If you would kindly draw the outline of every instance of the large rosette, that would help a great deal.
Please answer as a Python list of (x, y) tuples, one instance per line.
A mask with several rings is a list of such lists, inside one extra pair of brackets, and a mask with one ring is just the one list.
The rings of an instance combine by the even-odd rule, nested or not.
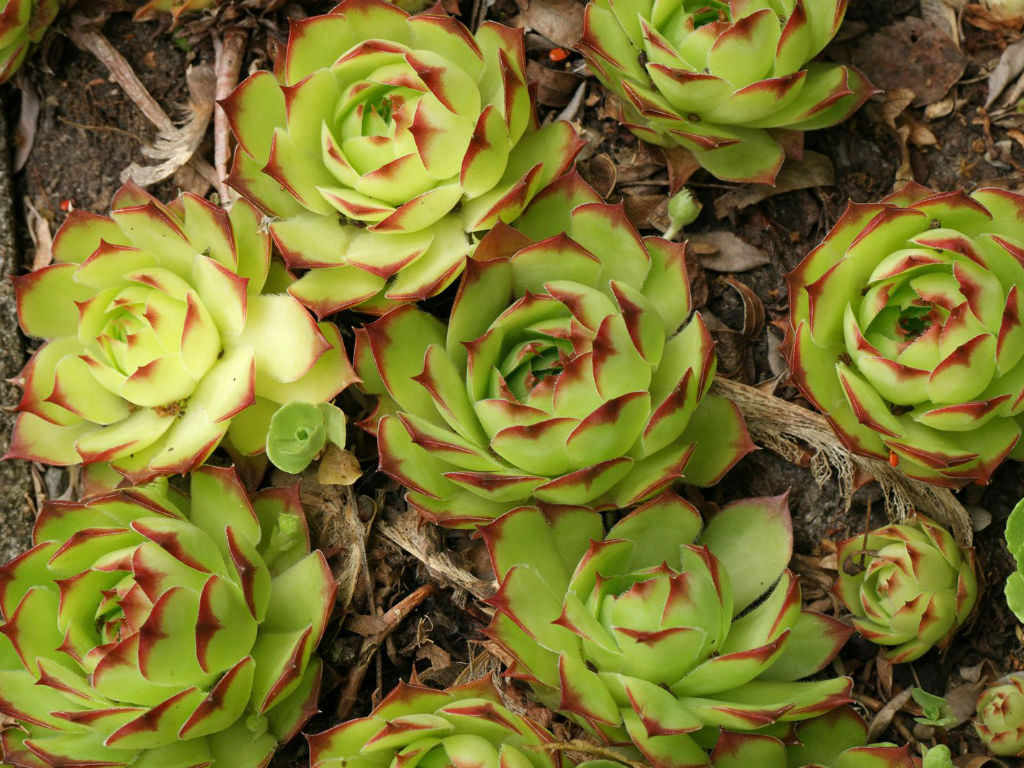
[(509, 674), (527, 680), (547, 705), (565, 712), (613, 744), (634, 744), (655, 766), (704, 766), (708, 757), (691, 734), (714, 727), (743, 731), (815, 717), (847, 701), (852, 682), (846, 677), (799, 681), (829, 664), (851, 631), (837, 620), (801, 609), (800, 584), (786, 567), (792, 551), (791, 524), (785, 497), (752, 499), (725, 506), (703, 529), (698, 511), (668, 491), (620, 520), (605, 535), (599, 514), (571, 507), (520, 507), (481, 529), (501, 586), (491, 602), (498, 611), (488, 631), (515, 658)]
[(837, 32), (845, 14), (846, 0), (592, 0), (586, 11), (584, 36), (580, 47), (597, 78), (622, 99), (630, 127), (641, 139), (665, 146), (681, 146), (691, 151), (702, 166), (721, 179), (772, 183), (784, 160), (784, 132), (815, 130), (846, 120), (873, 92), (873, 88), (855, 68), (812, 61)]
[(409, 302), (436, 294), (458, 277), (475, 242), (472, 234), (515, 219), (537, 192), (568, 167), (581, 144), (570, 125), (560, 121), (538, 129), (525, 79), (525, 56), (520, 32), (486, 21), (474, 35), (438, 7), (413, 17), (383, 0), (345, 0), (329, 13), (294, 23), (280, 72), (259, 72), (246, 79), (223, 104), (239, 142), (230, 182), (266, 212), (281, 218), (271, 230), (291, 267), (312, 268), (290, 291), (322, 315), (356, 304), (377, 312), (390, 302)]
[(83, 503), (48, 502), (36, 521), (33, 548), (0, 570), (0, 712), (12, 719), (1, 732), (4, 764), (36, 768), (91, 766), (146, 768), (261, 768), (280, 742), (290, 739), (315, 710), (322, 663), (313, 655), (332, 607), (336, 586), (320, 551), (312, 552), (296, 487), (261, 491), (250, 503), (233, 470), (204, 467), (192, 474), (190, 500), (162, 483), (121, 491)]
[(829, 235), (789, 276), (791, 322), (795, 333), (791, 363), (794, 381), (826, 416), (848, 449), (891, 461), (912, 477), (954, 487), (973, 480), (983, 484), (1006, 456), (1020, 457), (1021, 414), (1024, 410), (1024, 293), (1024, 196), (996, 188), (937, 194), (911, 183), (877, 204), (850, 204)]
[(620, 207), (606, 205), (573, 173), (545, 189), (515, 226), (493, 230), (480, 245), (465, 274), (447, 327), (415, 307), (397, 308), (357, 333), (355, 364), (367, 390), (382, 396), (378, 413), (366, 421), (378, 435), (382, 468), (409, 488), (409, 502), (429, 518), (446, 525), (472, 525), (490, 520), (530, 498), (561, 504), (626, 507), (648, 499), (681, 477), (692, 484), (711, 485), (752, 448), (742, 417), (730, 402), (707, 394), (716, 366), (713, 343), (702, 319), (691, 312), (683, 246), (656, 237), (640, 238)]
[(243, 454), (262, 452), (270, 419), (279, 404), (293, 401), (322, 402), (330, 400), (354, 379), (337, 327), (318, 323), (297, 300), (283, 292), (289, 278), (281, 268), (271, 269), (271, 238), (261, 230), (261, 215), (249, 204), (240, 200), (227, 212), (190, 193), (165, 206), (137, 187), (128, 184), (116, 194), (110, 218), (74, 211), (57, 234), (53, 245), (54, 264), (15, 279), (20, 324), (26, 333), (46, 340), (22, 372), (25, 389), (8, 456), (59, 465), (106, 463), (137, 483), (161, 474), (183, 473), (202, 463), (227, 434), (234, 448)]

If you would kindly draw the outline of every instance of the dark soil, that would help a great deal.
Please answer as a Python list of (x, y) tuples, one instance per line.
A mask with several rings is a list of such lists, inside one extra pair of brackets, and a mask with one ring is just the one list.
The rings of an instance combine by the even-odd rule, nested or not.
[[(924, 88), (912, 73), (926, 71), (929, 87), (960, 65), (950, 92), (906, 109), (889, 125), (881, 95), (842, 125), (806, 136), (806, 149), (829, 158), (836, 183), (785, 192), (744, 208), (720, 205), (732, 188), (700, 173), (690, 181), (705, 209), (688, 233), (728, 230), (769, 256), (767, 265), (729, 275), (693, 264), (694, 290), (719, 341), (720, 371), (751, 385), (777, 378), (774, 394), (791, 400), (798, 397), (781, 370), (775, 321), (784, 320), (788, 311), (785, 275), (824, 236), (849, 201), (872, 201), (891, 192), (900, 170), (938, 190), (993, 184), (1017, 188), (1024, 182), (1024, 153), (1002, 124), (989, 123), (983, 109), (987, 75), (1014, 31), (993, 31), (966, 24), (959, 52), (930, 33), (913, 44), (920, 68), (907, 66), (902, 84), (897, 76), (907, 49), (879, 56), (871, 45), (880, 31), (916, 18), (897, 33), (919, 35), (921, 8), (914, 0), (852, 0), (844, 30), (826, 55), (863, 66), (870, 77), (897, 78), (889, 87)], [(128, 163), (145, 161), (140, 151), (156, 132), (96, 59), (55, 32), (25, 71), (25, 83), (38, 94), (40, 113), (28, 164), (11, 178), (7, 155), (0, 152), (0, 277), (29, 270), (34, 252), (25, 213), (27, 200), (56, 231), (70, 206), (105, 212)], [(475, 596), (439, 578), (415, 557), (371, 530), (348, 619), (338, 611), (326, 634), (322, 652), (329, 665), (320, 713), (305, 729), (316, 732), (336, 722), (335, 711), (366, 641), (353, 631), (353, 616), (382, 613), (426, 582), (437, 587), (364, 662), (365, 674), (346, 713), (361, 717), (399, 680), (416, 671), (426, 683), (442, 686), (497, 666), (483, 646), (488, 610)], [(1000, 584), (1014, 566), (1001, 537), (1006, 517), (1024, 493), (1024, 466), (1009, 464), (1000, 468), (987, 488), (970, 487), (959, 495), (980, 523), (975, 542), (979, 566), (987, 586), (972, 622), (944, 652), (933, 651), (917, 663), (888, 672), (875, 662), (875, 646), (852, 641), (838, 665), (857, 678), (857, 694), (869, 717), (903, 687), (918, 684), (939, 695), (968, 682), (1024, 667), (1018, 623), (1005, 607)], [(747, 496), (789, 493), (805, 591), (819, 610), (836, 611), (814, 578), (829, 575), (818, 566), (834, 542), (884, 520), (878, 487), (865, 486), (847, 510), (834, 483), (818, 487), (807, 470), (762, 449), (743, 460), (718, 487), (690, 494), (705, 510)], [(114, 13), (102, 29), (169, 114), (188, 97), (183, 73), (188, 63), (213, 62), (209, 34), (229, 18), (254, 32), (245, 62), (265, 67), (283, 40), (288, 18), (325, 10), (330, 4), (277, 3), (266, 14), (207, 15), (172, 34), (166, 20), (134, 24), (126, 13)], [(600, 87), (591, 78), (577, 122), (591, 143), (581, 157), (580, 169), (612, 200), (625, 199), (633, 218), (650, 232), (663, 223), (669, 175), (663, 160), (618, 125)], [(60, 493), (66, 481), (59, 472), (0, 462), (0, 558), (7, 559), (28, 546), (32, 511), (39, 493)], [(354, 495), (313, 514), (322, 542), (334, 542), (330, 521), (350, 513), (363, 524), (403, 513), (400, 490), (376, 472), (372, 440), (359, 440), (356, 451), (368, 472), (354, 485)], [(531, 31), (527, 39), (535, 73), (556, 69), (562, 90), (547, 90), (541, 117), (556, 115), (569, 99), (582, 67), (577, 54), (556, 65), (548, 54), (553, 44)], [(14, 378), (32, 341), (18, 335), (9, 281), (0, 280), (0, 378)], [(886, 737), (900, 742), (912, 735), (926, 743), (948, 742), (956, 754), (983, 752), (968, 725), (946, 732), (917, 729), (909, 713), (899, 713)], [(429, 531), (422, 535), (476, 578), (488, 578), (479, 543), (460, 533)], [(727, 277), (748, 286), (765, 308), (767, 324), (744, 335), (744, 302)], [(305, 765), (305, 745), (299, 738), (273, 759), (274, 768)], [(925, 126), (937, 141), (902, 148), (899, 126)], [(20, 109), (18, 92), (1, 86), (2, 117), (13, 127)], [(520, 7), (510, 0), (490, 5), (490, 17), (515, 25)], [(955, 97), (947, 115), (927, 119), (926, 104)], [(177, 192), (173, 179), (150, 190), (167, 200)], [(17, 403), (18, 388), (0, 383), (4, 405)], [(345, 548), (331, 557), (339, 573), (354, 552)], [(366, 399), (350, 393), (344, 403), (357, 416)], [(0, 411), (1, 442), (10, 431), (10, 414)], [(477, 3), (462, 2), (463, 18), (474, 18)], [(212, 162), (210, 145), (200, 150)]]

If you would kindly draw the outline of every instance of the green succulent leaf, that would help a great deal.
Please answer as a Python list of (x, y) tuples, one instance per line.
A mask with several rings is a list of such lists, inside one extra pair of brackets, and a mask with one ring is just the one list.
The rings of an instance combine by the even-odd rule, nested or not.
[(329, 442), (343, 449), (346, 437), (346, 419), (344, 413), (331, 403), (314, 404), (302, 402), (293, 402), (281, 406), (271, 418), (267, 434), (266, 451), (268, 459), (280, 470), (294, 474), (301, 473)]

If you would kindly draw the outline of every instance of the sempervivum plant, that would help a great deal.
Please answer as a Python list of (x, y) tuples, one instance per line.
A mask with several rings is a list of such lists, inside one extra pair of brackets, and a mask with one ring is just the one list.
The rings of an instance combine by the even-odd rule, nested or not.
[(487, 521), (532, 498), (556, 504), (626, 507), (651, 497), (682, 476), (688, 483), (712, 484), (752, 447), (736, 407), (721, 398), (707, 395), (716, 364), (712, 340), (699, 314), (691, 317), (683, 246), (658, 238), (640, 238), (619, 207), (603, 204), (576, 174), (568, 174), (541, 194), (517, 223), (518, 231), (504, 226), (491, 232), (481, 243), (463, 278), (447, 328), (432, 316), (408, 306), (395, 309), (357, 333), (355, 362), (366, 389), (382, 396), (378, 414), (367, 421), (378, 435), (382, 468), (409, 488), (408, 501), (427, 517), (446, 525), (471, 525)]
[[(867, 744), (868, 729), (862, 718), (849, 707), (840, 707), (820, 717), (796, 724), (782, 739), (766, 734), (723, 731), (710, 756), (710, 768), (749, 768), (756, 765), (764, 768), (922, 768), (922, 760), (914, 756), (909, 745)], [(952, 768), (951, 756), (944, 746), (929, 751), (923, 764), (927, 768)]]
[(32, 44), (39, 42), (55, 18), (62, 4), (62, 0), (0, 0), (0, 83), (4, 83), (12, 77), (22, 64)]
[(188, 12), (201, 10), (213, 6), (217, 0), (147, 0), (134, 12), (134, 20), (141, 21), (153, 18), (160, 12), (170, 13), (176, 23), (180, 16)]
[(568, 167), (581, 145), (572, 127), (561, 121), (538, 129), (525, 77), (525, 57), (521, 32), (487, 21), (473, 34), (437, 7), (414, 17), (383, 0), (344, 0), (328, 14), (294, 22), (280, 72), (256, 72), (223, 103), (239, 143), (230, 183), (266, 212), (281, 218), (270, 229), (291, 267), (313, 268), (289, 290), (322, 315), (357, 304), (372, 312), (391, 302), (415, 301), (439, 293), (461, 273), (477, 232), (514, 219), (538, 191)]
[(1011, 674), (985, 689), (979, 697), (974, 725), (978, 734), (992, 752), (998, 755), (1024, 755), (1024, 674)]
[(808, 61), (816, 56), (839, 30), (848, 0), (634, 0), (628, 4), (611, 0), (592, 0), (587, 8), (581, 49), (596, 77), (622, 99), (628, 125), (641, 139), (664, 146), (680, 145), (689, 150), (703, 167), (721, 179), (772, 183), (786, 155), (777, 129), (807, 131), (835, 125), (853, 113), (873, 92), (872, 86), (854, 68)]
[(265, 765), (278, 743), (290, 739), (315, 710), (322, 664), (314, 654), (332, 605), (336, 586), (321, 552), (311, 550), (297, 488), (263, 490), (250, 502), (232, 470), (204, 467), (191, 475), (191, 499), (169, 488), (164, 481), (103, 496), (85, 503), (47, 502), (35, 523), (33, 548), (0, 570), (0, 711), (8, 717), (0, 741), (5, 764), (37, 768), (53, 766), (97, 766), (145, 768), (257, 768)]
[(308, 736), (312, 768), (335, 768), (342, 765), (357, 768), (397, 768), (415, 765), (433, 768), (488, 766), (507, 768), (559, 768), (564, 765), (556, 752), (546, 752), (537, 748), (553, 741), (551, 735), (538, 725), (506, 708), (495, 688), (487, 678), (444, 690), (401, 683), (366, 717), (346, 722), (322, 733)]
[(703, 529), (698, 511), (669, 491), (627, 515), (605, 534), (599, 513), (568, 507), (520, 507), (481, 529), (501, 586), (492, 601), (497, 612), (488, 632), (515, 659), (509, 674), (527, 680), (547, 705), (566, 713), (613, 744), (632, 743), (656, 766), (702, 765), (706, 754), (690, 734), (711, 725), (747, 732), (770, 724), (812, 718), (848, 701), (851, 682), (847, 677), (799, 681), (827, 665), (848, 637), (850, 628), (826, 616), (802, 610), (800, 584), (786, 567), (792, 551), (791, 523), (785, 497), (752, 499), (725, 506)]
[(15, 279), (19, 319), (25, 333), (47, 340), (22, 371), (25, 389), (8, 456), (60, 465), (106, 463), (137, 483), (161, 474), (184, 473), (201, 463), (227, 434), (235, 450), (247, 454), (264, 450), (268, 423), (278, 404), (298, 400), (316, 403), (331, 399), (354, 378), (336, 326), (317, 324), (305, 308), (289, 294), (269, 292), (271, 239), (260, 229), (260, 213), (241, 200), (228, 213), (189, 193), (165, 206), (137, 187), (125, 186), (116, 194), (110, 218), (78, 211), (71, 213), (52, 245), (55, 263)]
[(841, 542), (838, 548), (839, 574), (836, 592), (854, 615), (854, 626), (865, 637), (887, 648), (883, 655), (892, 662), (907, 662), (919, 658), (934, 645), (945, 646), (973, 609), (978, 593), (973, 550), (960, 548), (946, 529), (921, 514), (916, 519), (900, 524), (891, 524)]
[(796, 329), (791, 362), (794, 381), (826, 416), (847, 448), (858, 453), (890, 460), (910, 476), (943, 485), (958, 486), (972, 480), (983, 484), (1006, 455), (1016, 456), (1024, 449), (1019, 418), (1024, 408), (1024, 235), (1024, 196), (1001, 189), (937, 193), (912, 183), (876, 204), (850, 204), (826, 239), (788, 276), (792, 327)]

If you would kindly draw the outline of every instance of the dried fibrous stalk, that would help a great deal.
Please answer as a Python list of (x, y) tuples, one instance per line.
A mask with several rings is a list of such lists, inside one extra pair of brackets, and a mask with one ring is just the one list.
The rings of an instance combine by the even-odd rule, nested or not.
[(718, 378), (712, 385), (712, 392), (726, 397), (738, 406), (746, 421), (751, 436), (758, 445), (770, 449), (794, 463), (803, 463), (810, 453), (810, 468), (819, 485), (834, 477), (838, 483), (845, 506), (849, 506), (855, 486), (854, 478), (865, 474), (875, 478), (881, 486), (887, 514), (894, 520), (906, 520), (914, 511), (924, 512), (950, 528), (960, 545), (970, 545), (972, 532), (969, 516), (963, 506), (949, 490), (911, 479), (885, 462), (852, 454), (840, 442), (824, 417), (807, 409), (734, 381)]

